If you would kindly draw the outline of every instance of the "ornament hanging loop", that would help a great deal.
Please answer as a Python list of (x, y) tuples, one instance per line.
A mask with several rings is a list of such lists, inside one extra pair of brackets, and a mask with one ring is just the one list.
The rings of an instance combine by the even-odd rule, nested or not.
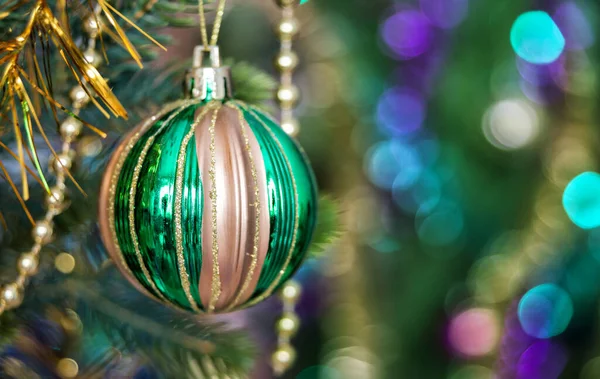
[(193, 59), (193, 68), (187, 72), (185, 83), (185, 89), (188, 97), (206, 101), (215, 100), (224, 100), (232, 97), (233, 92), (231, 79), (230, 68), (226, 66), (221, 66), (221, 60), (218, 46), (212, 45), (207, 48), (203, 45), (199, 45), (194, 48)]

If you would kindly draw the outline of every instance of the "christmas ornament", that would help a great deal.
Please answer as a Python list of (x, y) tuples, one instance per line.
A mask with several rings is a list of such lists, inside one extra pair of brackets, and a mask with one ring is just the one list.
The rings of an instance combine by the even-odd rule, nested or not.
[[(256, 304), (278, 290), (300, 265), (310, 242), (316, 220), (317, 192), (312, 170), (302, 150), (273, 119), (258, 109), (233, 99), (228, 67), (221, 67), (217, 39), (225, 1), (220, 1), (210, 45), (204, 25), (201, 29), (204, 43), (194, 49), (194, 66), (186, 77), (187, 99), (167, 105), (157, 114), (136, 127), (122, 142), (108, 165), (102, 185), (100, 203), (100, 226), (103, 241), (117, 266), (137, 288), (164, 303), (193, 312), (225, 312)], [(201, 24), (205, 25), (203, 7), (200, 1)]]

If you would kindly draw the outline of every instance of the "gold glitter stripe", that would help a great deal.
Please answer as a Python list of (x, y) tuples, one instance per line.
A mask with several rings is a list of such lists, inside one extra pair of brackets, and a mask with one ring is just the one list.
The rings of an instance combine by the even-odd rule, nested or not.
[[(186, 100), (184, 101), (179, 101), (168, 105), (164, 108), (156, 115), (146, 120), (138, 132), (137, 132), (127, 141), (127, 145), (120, 155), (111, 178), (109, 190), (109, 203), (108, 208), (109, 227), (114, 247), (119, 256), (122, 266), (131, 278), (135, 278), (135, 277), (126, 261), (119, 243), (116, 230), (115, 217), (115, 210), (116, 188), (124, 163), (127, 157), (132, 149), (146, 131), (150, 127), (160, 118), (172, 110), (185, 105), (191, 101)], [(157, 297), (160, 295), (154, 295), (150, 293), (151, 296)]]
[(176, 244), (177, 257), (180, 279), (185, 295), (193, 310), (200, 313), (202, 310), (198, 306), (191, 293), (190, 286), (189, 275), (186, 268), (183, 244), (182, 209), (183, 187), (183, 177), (186, 160), (186, 151), (189, 143), (195, 132), (195, 129), (201, 120), (209, 110), (210, 106), (204, 108), (191, 126), (189, 131), (185, 136), (178, 154), (176, 180), (175, 214)]
[[(258, 116), (254, 110), (248, 107), (244, 108), (251, 113), (268, 132), (276, 143), (287, 165), (291, 178), (294, 192), (295, 208), (294, 230), (293, 233), (291, 246), (283, 266), (276, 278), (266, 290), (262, 294), (246, 305), (247, 306), (253, 305), (261, 301), (270, 296), (279, 283), (287, 268), (292, 258), (297, 242), (297, 235), (299, 223), (299, 204), (297, 187), (291, 164), (286, 155), (283, 147), (275, 135), (262, 119)], [(245, 107), (240, 103), (236, 102), (240, 107)]]
[(139, 178), (144, 161), (149, 150), (157, 135), (162, 132), (172, 119), (179, 115), (186, 106), (182, 106), (174, 112), (148, 140), (144, 146), (142, 151), (134, 168), (134, 172), (130, 189), (129, 197), (129, 230), (137, 259), (144, 276), (153, 290), (157, 293), (158, 297), (162, 300), (168, 302), (168, 301), (158, 289), (152, 279), (141, 254), (141, 252), (135, 228), (135, 195), (136, 195)]
[(217, 225), (217, 202), (216, 179), (216, 155), (215, 132), (216, 124), (220, 105), (218, 105), (214, 111), (209, 129), (210, 139), (210, 162), (209, 175), (211, 183), (210, 196), (211, 201), (212, 243), (213, 274), (211, 288), (212, 286), (211, 298), (209, 304), (208, 311), (213, 312), (221, 294), (220, 270), (218, 258), (219, 258), (218, 232)]
[(226, 105), (238, 112), (241, 133), (244, 140), (245, 148), (247, 152), (251, 170), (251, 174), (253, 179), (254, 193), (254, 202), (250, 206), (255, 208), (255, 230), (253, 240), (253, 244), (252, 253), (250, 254), (252, 261), (248, 272), (244, 282), (240, 290), (232, 303), (226, 310), (230, 310), (238, 304), (241, 298), (248, 288), (252, 280), (258, 261), (258, 244), (260, 236), (260, 193), (255, 163), (254, 160), (250, 144), (246, 131), (246, 127), (247, 123), (243, 116), (242, 110), (231, 104)]

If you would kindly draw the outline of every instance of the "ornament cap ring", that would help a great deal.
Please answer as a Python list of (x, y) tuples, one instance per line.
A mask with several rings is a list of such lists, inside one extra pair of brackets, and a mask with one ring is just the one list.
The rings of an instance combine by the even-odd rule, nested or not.
[(226, 66), (221, 66), (221, 60), (218, 46), (212, 45), (206, 48), (202, 45), (199, 45), (194, 48), (193, 57), (193, 68), (187, 71), (185, 86), (186, 93), (189, 97), (207, 101), (214, 100), (223, 100), (228, 98), (232, 98), (233, 94), (230, 68)]

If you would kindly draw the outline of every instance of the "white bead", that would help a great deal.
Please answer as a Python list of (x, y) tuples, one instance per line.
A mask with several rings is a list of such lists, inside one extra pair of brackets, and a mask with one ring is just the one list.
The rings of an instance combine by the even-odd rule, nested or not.
[(288, 344), (286, 344), (281, 346), (273, 353), (272, 358), (272, 366), (276, 373), (281, 373), (290, 367), (294, 363), (296, 355), (295, 350)]
[(67, 140), (71, 140), (77, 137), (81, 132), (83, 125), (82, 123), (73, 117), (69, 117), (64, 120), (60, 126), (60, 132), (63, 137)]
[(95, 67), (98, 67), (102, 61), (102, 56), (94, 49), (87, 49), (83, 54), (84, 59), (91, 65)]
[(37, 222), (33, 230), (32, 234), (35, 241), (39, 243), (45, 243), (49, 242), (53, 234), (53, 225), (47, 221), (43, 220)]
[(297, 102), (299, 98), (299, 92), (298, 88), (294, 85), (283, 85), (278, 88), (277, 94), (277, 98), (280, 104), (284, 108), (289, 108), (294, 107)]
[(278, 28), (281, 38), (285, 40), (293, 38), (297, 34), (299, 30), (299, 23), (297, 19), (292, 17), (290, 18), (283, 19), (280, 23)]
[(299, 60), (297, 55), (292, 51), (281, 51), (276, 58), (276, 64), (278, 68), (282, 71), (287, 72), (291, 71), (295, 69), (297, 65)]
[(285, 300), (291, 302), (296, 302), (299, 298), (301, 294), (301, 288), (299, 284), (295, 281), (288, 281), (284, 286), (281, 292), (281, 297)]
[(22, 296), (22, 291), (16, 283), (11, 283), (2, 287), (0, 294), (1, 299), (5, 301), (6, 305), (6, 309), (12, 309), (17, 307), (21, 304), (23, 299)]
[(39, 260), (37, 254), (28, 253), (24, 253), (19, 257), (18, 264), (18, 268), (20, 273), (27, 275), (32, 275), (36, 273), (38, 268)]
[(60, 153), (57, 160), (53, 155), (50, 160), (50, 166), (51, 170), (55, 173), (63, 173), (71, 169), (73, 162), (73, 153)]
[(87, 18), (84, 22), (84, 29), (90, 36), (91, 37), (95, 37), (97, 36), (100, 29), (100, 27), (98, 23), (98, 20), (96, 16), (92, 15)]
[(280, 335), (288, 338), (293, 336), (297, 331), (299, 327), (300, 321), (297, 315), (293, 313), (287, 312), (277, 321), (277, 329)]
[(281, 126), (285, 133), (293, 137), (294, 137), (299, 134), (300, 126), (296, 119), (289, 119), (287, 120), (282, 121)]
[(50, 188), (50, 193), (46, 193), (46, 204), (48, 208), (57, 212), (61, 212), (67, 208), (66, 197), (64, 188), (59, 186), (55, 186)]
[(88, 95), (84, 89), (79, 85), (76, 85), (70, 92), (70, 97), (76, 107), (81, 107), (88, 103), (90, 99)]

